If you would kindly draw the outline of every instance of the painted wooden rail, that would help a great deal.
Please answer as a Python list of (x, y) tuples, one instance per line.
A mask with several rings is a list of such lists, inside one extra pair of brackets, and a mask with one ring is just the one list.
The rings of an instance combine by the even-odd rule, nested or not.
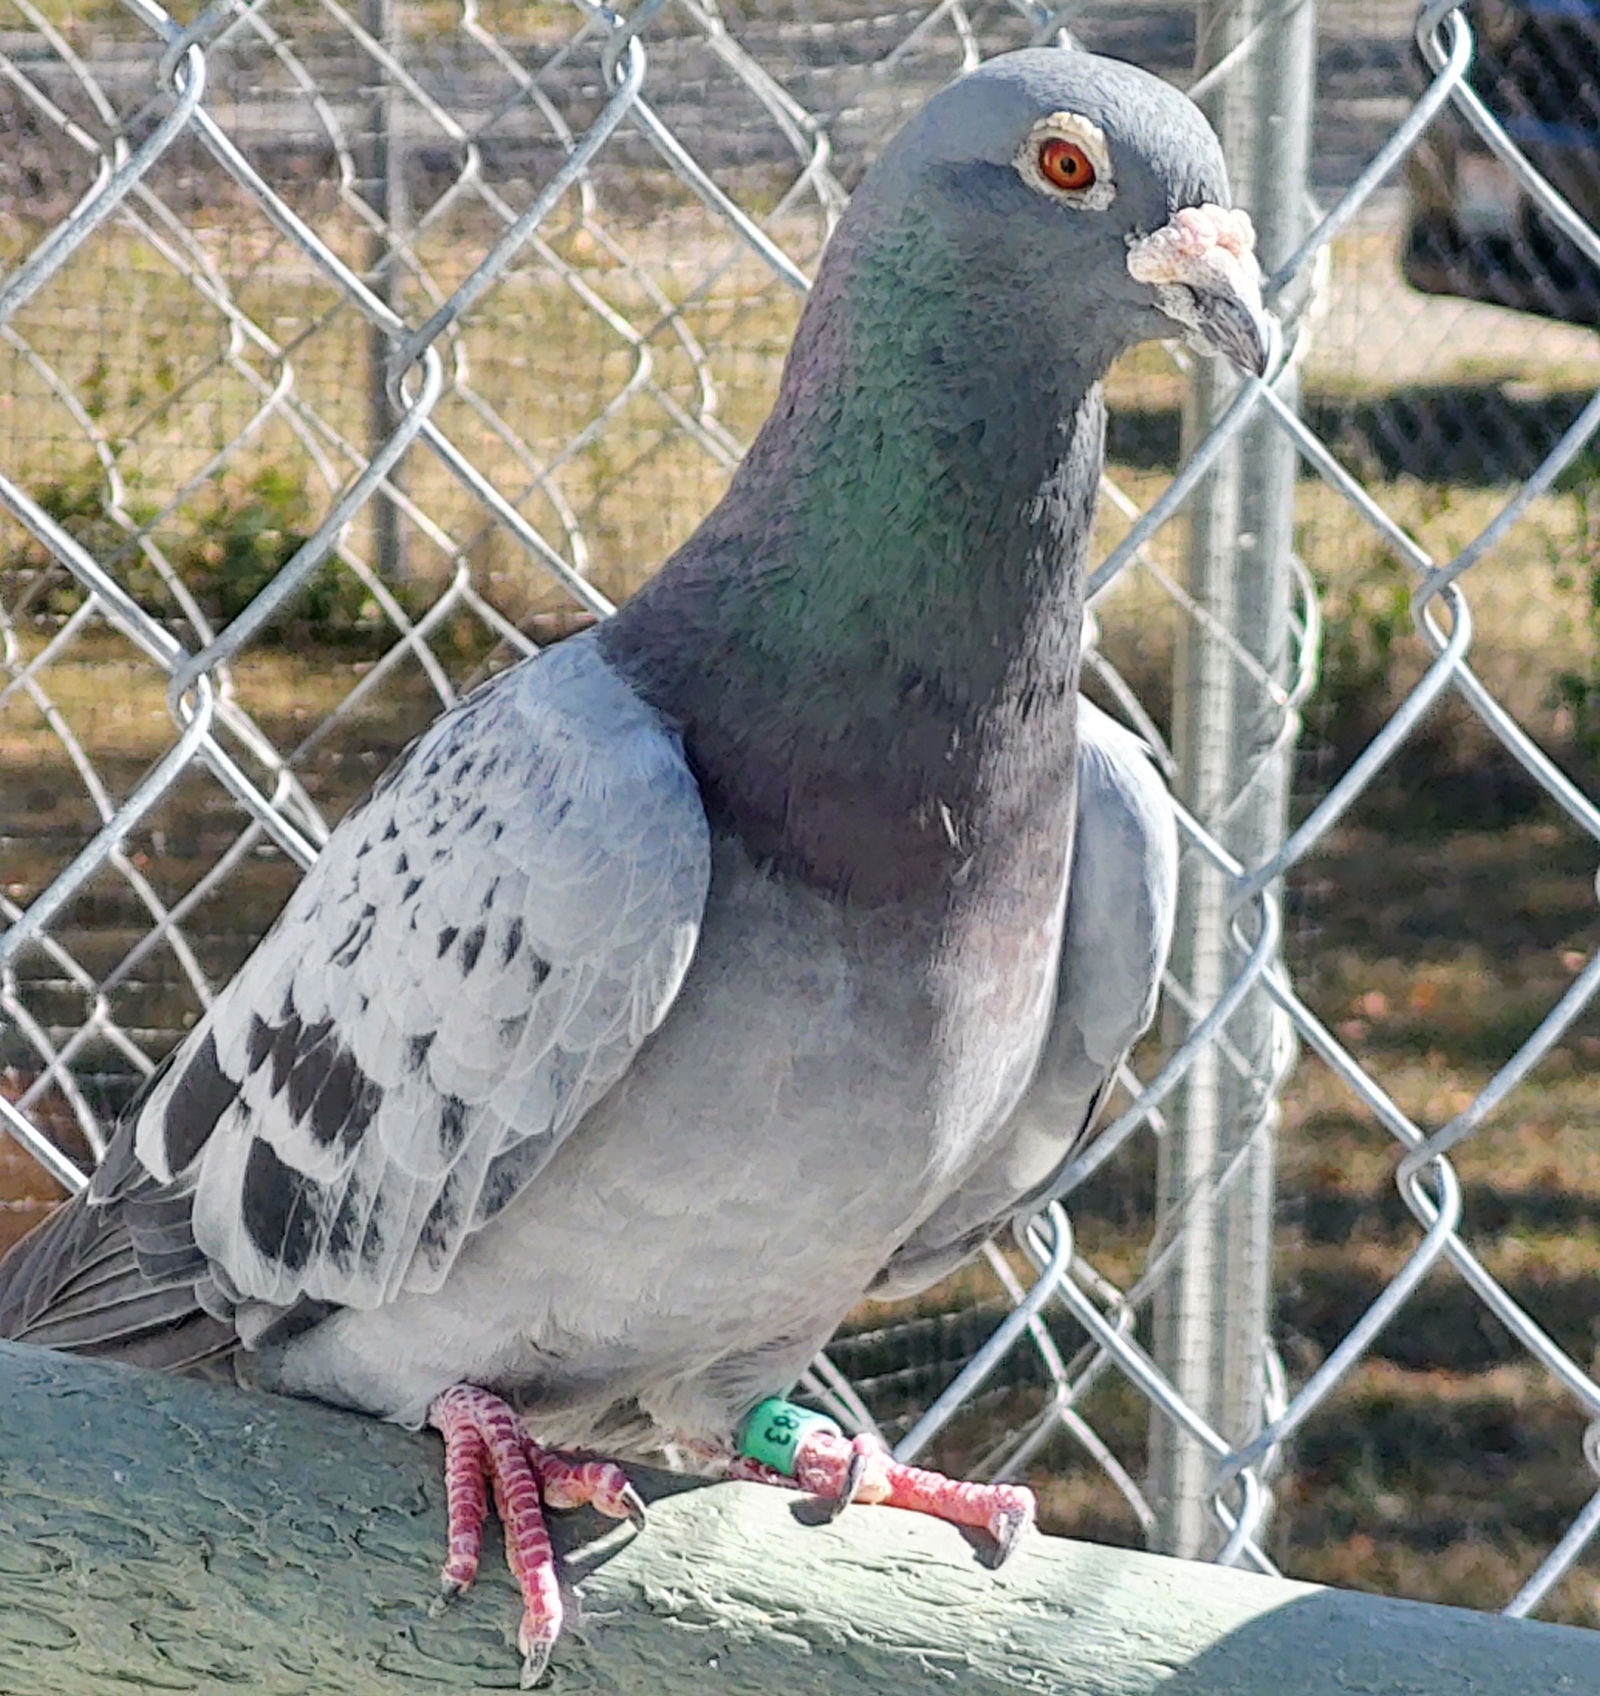
[[(1598, 1696), (1600, 1634), (1235, 1574), (1230, 1571), (1037, 1536), (998, 1574), (955, 1529), (887, 1509), (855, 1508), (832, 1525), (809, 1524), (805, 1500), (758, 1485), (698, 1485), (662, 1474), (640, 1474), (651, 1522), (641, 1535), (584, 1513), (557, 1516), (576, 1617), (550, 1675), (555, 1691), (627, 1696), (933, 1696), (1028, 1692), (1102, 1696)], [(444, 1535), (436, 1440), (326, 1409), (0, 1345), (0, 1693), (9, 1696), (101, 1696), (110, 1691), (249, 1692), (251, 1696), (379, 1696), (516, 1687), (515, 1596), (493, 1550), (477, 1587), (444, 1613), (429, 1609)]]

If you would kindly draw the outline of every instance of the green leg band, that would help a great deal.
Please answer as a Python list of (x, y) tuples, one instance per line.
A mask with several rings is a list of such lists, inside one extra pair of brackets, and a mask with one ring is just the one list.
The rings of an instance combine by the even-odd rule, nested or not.
[(829, 1417), (779, 1398), (770, 1398), (757, 1405), (747, 1417), (739, 1433), (738, 1452), (741, 1456), (772, 1468), (785, 1476), (793, 1477), (796, 1451), (802, 1438), (812, 1431), (821, 1429), (841, 1436), (840, 1427)]

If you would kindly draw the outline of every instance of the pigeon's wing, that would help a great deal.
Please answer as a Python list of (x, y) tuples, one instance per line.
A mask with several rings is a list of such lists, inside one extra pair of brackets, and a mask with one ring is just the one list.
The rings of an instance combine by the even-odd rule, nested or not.
[[(531, 1181), (589, 1106), (618, 1079), (673, 1003), (697, 942), (709, 874), (708, 832), (698, 791), (676, 737), (611, 669), (593, 641), (581, 636), (498, 679), (439, 720), (336, 833), (268, 936), (126, 1120), (85, 1201), (0, 1281), (0, 1317), (35, 1340), (73, 1348), (152, 1329), (161, 1315), (151, 1287), (167, 1291), (174, 1324), (200, 1309), (224, 1321), (336, 1306), (369, 1307), (442, 1284), (464, 1241)], [(120, 1226), (96, 1232), (82, 1208)], [(129, 1275), (130, 1251), (145, 1285)]]
[(1179, 848), (1176, 811), (1170, 794), (1143, 741), (1087, 701), (1081, 703), (1078, 826), (1054, 1021), (1031, 1086), (1018, 1111), (1019, 1130), (1039, 1144), (1033, 1160), (1047, 1164), (1049, 1176), (1029, 1202), (1050, 1194), (1055, 1175), (1081, 1150), (1094, 1128), (1098, 1108), (1124, 1058), (1152, 1023), (1172, 942), (1177, 902)]
[(1062, 1171), (1088, 1138), (1121, 1061), (1152, 1021), (1171, 943), (1176, 906), (1178, 857), (1176, 818), (1169, 792), (1140, 740), (1086, 700), (1080, 703), (1076, 834), (1053, 1022), (1028, 1091), (1012, 1116), (1003, 1146), (917, 1230), (884, 1269), (874, 1293), (909, 1294), (947, 1275), (1014, 1215), (1052, 1198)]

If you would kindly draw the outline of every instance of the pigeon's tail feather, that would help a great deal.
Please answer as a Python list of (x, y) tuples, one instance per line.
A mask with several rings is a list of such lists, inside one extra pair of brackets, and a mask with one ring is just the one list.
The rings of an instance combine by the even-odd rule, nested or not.
[(234, 1327), (203, 1310), (197, 1293), (193, 1247), (187, 1255), (166, 1250), (154, 1275), (123, 1210), (95, 1205), (79, 1195), (66, 1203), (0, 1260), (0, 1338), (166, 1370), (183, 1370), (228, 1353), (238, 1344)]

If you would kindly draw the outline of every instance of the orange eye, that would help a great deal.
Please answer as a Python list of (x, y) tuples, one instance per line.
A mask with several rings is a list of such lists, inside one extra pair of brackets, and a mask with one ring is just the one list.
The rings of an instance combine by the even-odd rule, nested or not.
[(1038, 167), (1045, 180), (1058, 188), (1071, 191), (1084, 191), (1096, 182), (1096, 172), (1093, 164), (1082, 147), (1058, 136), (1043, 141), (1038, 151)]

